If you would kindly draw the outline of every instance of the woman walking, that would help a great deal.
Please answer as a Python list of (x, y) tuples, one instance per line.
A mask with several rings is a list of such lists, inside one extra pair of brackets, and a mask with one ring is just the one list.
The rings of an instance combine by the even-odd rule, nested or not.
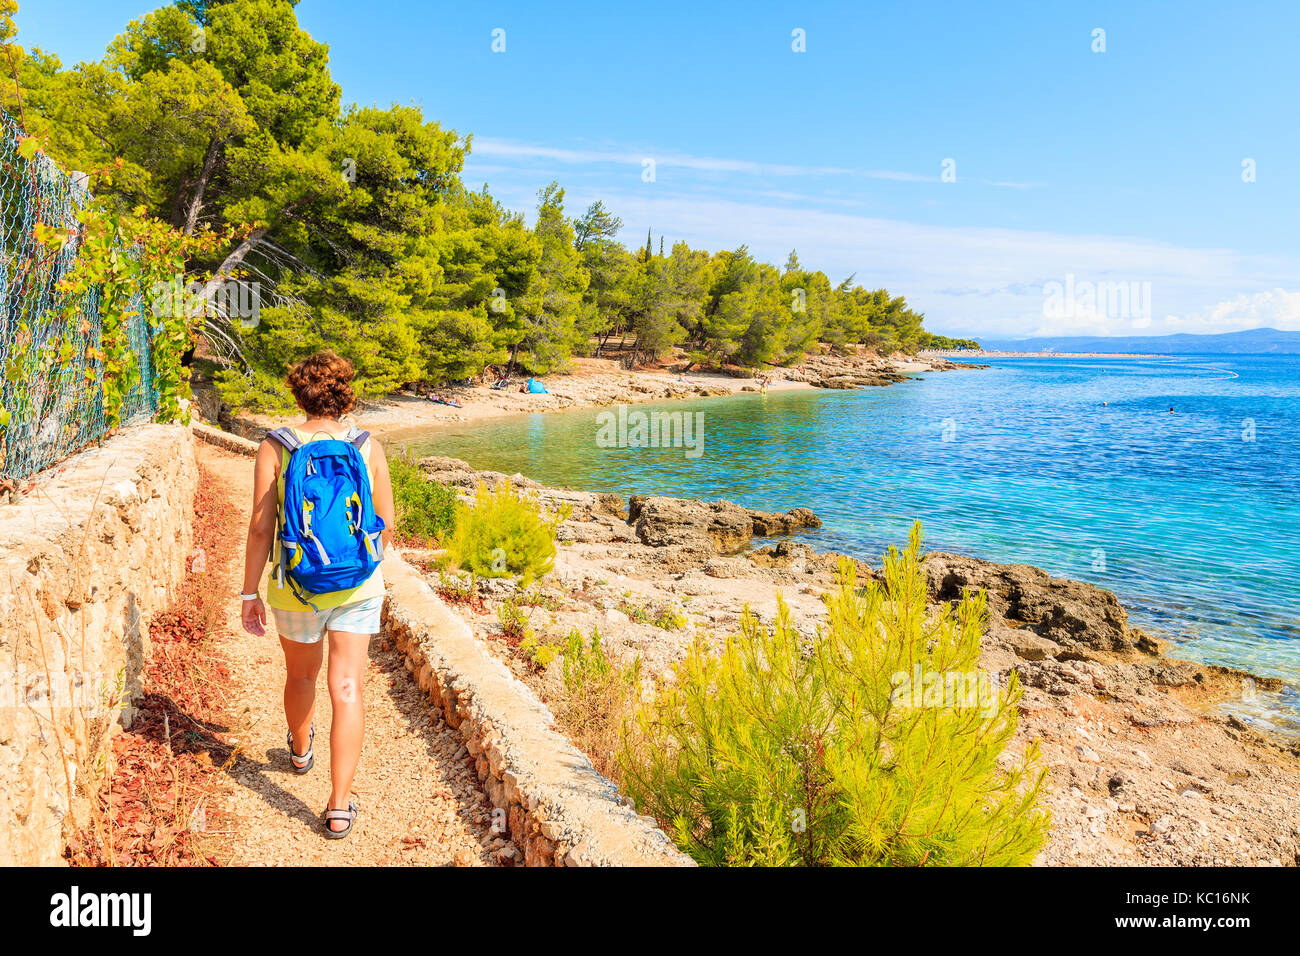
[(329, 650), (327, 679), (333, 715), (330, 731), (331, 795), (324, 813), (325, 837), (338, 840), (350, 833), (358, 811), (350, 790), (362, 747), (364, 722), (362, 691), (370, 637), (379, 630), (384, 588), (379, 560), (395, 526), (393, 494), (384, 450), (367, 433), (345, 427), (339, 420), (355, 406), (352, 363), (331, 351), (320, 351), (294, 366), (286, 379), (305, 418), (301, 424), (274, 430), (260, 443), (254, 469), (253, 508), (248, 535), (241, 615), (244, 628), (255, 636), (265, 634), (266, 610), (258, 588), (268, 560), (272, 562), (265, 604), (272, 608), (287, 668), (284, 697), (290, 767), (304, 774), (313, 767), (315, 685), (323, 660), (323, 635), (328, 634)]

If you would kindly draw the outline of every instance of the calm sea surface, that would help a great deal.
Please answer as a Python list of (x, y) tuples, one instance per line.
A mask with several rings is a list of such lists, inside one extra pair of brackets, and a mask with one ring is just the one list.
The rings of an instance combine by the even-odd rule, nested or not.
[(677, 402), (635, 409), (703, 413), (703, 454), (690, 458), (682, 448), (600, 448), (597, 410), (526, 416), (494, 424), (444, 427), (408, 440), (416, 453), (451, 455), (480, 468), (523, 473), (541, 482), (591, 490), (727, 499), (767, 510), (812, 507), (825, 527), (798, 536), (818, 549), (849, 552), (876, 563), (888, 544), (903, 545), (912, 520), (923, 521), (927, 549), (964, 552), (999, 562), (1022, 562), (1110, 589), (1120, 597), (1136, 626), (1179, 644), (1179, 655), (1281, 677), (1289, 682), (1282, 694), (1258, 693), (1233, 710), (1300, 731), (1300, 431), (1300, 356), (1204, 356), (1159, 359), (1001, 359), (989, 369), (927, 374), (891, 387), (849, 391), (814, 390)]

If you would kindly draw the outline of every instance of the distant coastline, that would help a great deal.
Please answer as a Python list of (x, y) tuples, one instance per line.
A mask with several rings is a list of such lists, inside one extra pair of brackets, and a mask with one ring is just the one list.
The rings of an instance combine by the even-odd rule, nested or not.
[(968, 342), (942, 341), (935, 345), (977, 344), (986, 354), (1003, 353), (1047, 353), (1070, 356), (1087, 355), (1161, 356), (1198, 354), (1300, 354), (1300, 331), (1258, 328), (1227, 333), (1179, 333), (1155, 335), (1051, 336), (1008, 338), (975, 334), (968, 337)]
[(1110, 353), (1088, 352), (1026, 351), (980, 350), (955, 350), (933, 351), (926, 350), (919, 353), (922, 358), (940, 357), (950, 359), (977, 358), (1053, 358), (1076, 359), (1151, 358), (1168, 358), (1173, 356), (1167, 353), (1136, 353), (1118, 352)]

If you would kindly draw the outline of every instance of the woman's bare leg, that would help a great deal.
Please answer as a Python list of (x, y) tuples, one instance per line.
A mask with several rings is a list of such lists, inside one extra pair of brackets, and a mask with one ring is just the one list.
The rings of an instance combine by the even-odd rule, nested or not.
[(284, 706), (287, 724), (293, 735), (293, 749), (300, 754), (306, 751), (314, 710), (316, 683), (323, 658), (323, 640), (308, 644), (291, 641), (280, 638), (285, 657), (287, 672), (284, 693)]
[[(350, 798), (353, 779), (362, 748), (364, 725), (363, 687), (370, 635), (331, 631), (329, 635), (328, 683), (333, 712), (330, 736), (331, 776), (332, 789), (329, 804), (330, 809), (346, 809)], [(328, 825), (339, 832), (347, 827), (347, 821), (331, 820)]]

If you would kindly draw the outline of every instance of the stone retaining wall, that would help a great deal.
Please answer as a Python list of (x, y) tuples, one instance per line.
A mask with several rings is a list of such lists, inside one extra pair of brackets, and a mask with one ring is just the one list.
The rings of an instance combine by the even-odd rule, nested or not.
[(442, 711), (446, 721), (462, 733), (488, 797), (501, 814), (513, 842), (524, 850), (524, 863), (533, 866), (692, 866), (694, 862), (677, 850), (653, 820), (624, 805), (614, 784), (596, 771), (590, 760), (553, 727), (553, 716), (537, 696), (485, 650), (465, 622), (445, 606), (415, 569), (390, 551), (383, 565), (388, 590), (383, 629), (404, 653), (420, 687)]
[(255, 457), (259, 442), (234, 434), (195, 420), (191, 425), (195, 437), (203, 441), (236, 453)]
[(0, 865), (48, 865), (61, 863), (69, 812), (78, 826), (88, 823), (89, 798), (107, 770), (105, 741), (117, 726), (130, 725), (149, 653), (148, 621), (172, 601), (187, 569), (192, 545), (193, 496), (197, 485), (196, 459), (189, 430), (172, 424), (132, 427), (36, 476), (36, 486), (16, 503), (0, 505)]
[[(678, 851), (653, 820), (624, 805), (614, 784), (596, 771), (590, 760), (555, 729), (553, 716), (532, 690), (512, 675), (502, 662), (492, 657), (458, 616), (444, 604), (425, 579), (392, 549), (384, 558), (386, 589), (383, 630), (403, 653), (419, 685), (462, 737), (469, 753), (476, 758), (479, 778), (515, 845), (523, 849), (525, 865), (536, 866), (693, 866), (693, 860)], [(244, 454), (256, 454), (256, 443), (206, 426), (194, 425), (195, 437)]]

